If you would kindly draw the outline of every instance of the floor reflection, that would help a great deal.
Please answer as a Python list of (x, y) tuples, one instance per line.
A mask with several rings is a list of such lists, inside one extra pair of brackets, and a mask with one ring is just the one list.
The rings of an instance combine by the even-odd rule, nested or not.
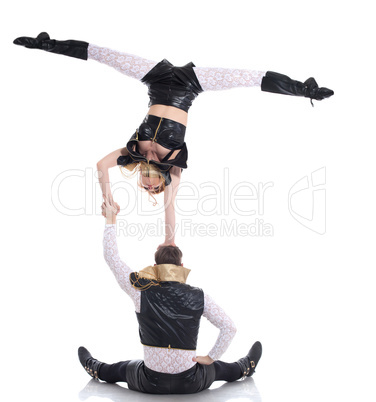
[(151, 402), (171, 400), (176, 401), (180, 401), (211, 402), (211, 401), (220, 402), (238, 401), (245, 400), (252, 402), (261, 402), (261, 397), (255, 385), (253, 378), (248, 378), (243, 381), (238, 381), (231, 383), (226, 383), (214, 389), (209, 389), (197, 394), (181, 395), (157, 395), (145, 394), (130, 390), (117, 384), (109, 384), (92, 379), (79, 394), (79, 398), (83, 401), (92, 396), (107, 398), (115, 402), (122, 402), (126, 400), (134, 402)]

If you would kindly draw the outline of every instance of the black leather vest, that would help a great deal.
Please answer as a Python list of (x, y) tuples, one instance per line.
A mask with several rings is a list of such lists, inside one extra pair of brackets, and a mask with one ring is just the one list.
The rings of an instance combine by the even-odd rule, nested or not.
[(164, 59), (151, 69), (141, 80), (144, 83), (149, 87), (148, 93), (150, 100), (149, 107), (153, 105), (158, 104), (173, 106), (188, 112), (189, 109), (193, 101), (203, 90), (193, 69), (196, 66), (191, 62), (184, 66), (180, 67), (173, 66), (170, 62)]
[(175, 282), (160, 282), (160, 286), (153, 286), (148, 289), (141, 292), (141, 309), (140, 313), (136, 313), (139, 324), (139, 332), (142, 345), (166, 348), (192, 350), (196, 350), (200, 321), (204, 308), (204, 294), (202, 290), (183, 283)]

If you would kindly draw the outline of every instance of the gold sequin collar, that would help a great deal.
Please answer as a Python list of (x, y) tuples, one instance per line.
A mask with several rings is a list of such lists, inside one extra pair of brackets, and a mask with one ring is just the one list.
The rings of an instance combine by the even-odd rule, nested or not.
[(146, 279), (155, 280), (159, 282), (164, 281), (171, 281), (183, 283), (186, 283), (187, 278), (191, 270), (186, 268), (182, 266), (178, 266), (173, 264), (158, 264), (160, 265), (149, 266), (143, 269), (138, 272), (138, 277)]

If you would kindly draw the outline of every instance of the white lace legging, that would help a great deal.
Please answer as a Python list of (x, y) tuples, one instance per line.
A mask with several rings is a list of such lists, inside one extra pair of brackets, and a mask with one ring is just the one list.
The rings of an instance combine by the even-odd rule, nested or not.
[[(213, 68), (194, 67), (195, 73), (203, 90), (222, 90), (237, 87), (245, 87), (260, 86), (265, 72), (245, 69)], [(122, 73), (135, 79), (140, 80), (158, 63), (135, 55), (122, 52), (114, 51), (114, 50), (90, 44), (88, 48), (88, 58), (110, 66)]]

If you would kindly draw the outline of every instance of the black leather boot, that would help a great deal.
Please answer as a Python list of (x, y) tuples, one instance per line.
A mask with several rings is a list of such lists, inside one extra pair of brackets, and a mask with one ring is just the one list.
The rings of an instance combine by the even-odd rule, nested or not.
[(44, 50), (50, 52), (64, 55), (85, 60), (87, 60), (88, 56), (88, 43), (86, 42), (74, 40), (59, 41), (55, 40), (51, 40), (49, 36), (46, 32), (41, 32), (36, 38), (26, 37), (22, 37), (16, 38), (13, 42), (14, 44), (23, 46), (27, 48), (31, 48)]
[(311, 104), (313, 99), (318, 100), (322, 100), (331, 96), (335, 93), (331, 90), (324, 87), (319, 88), (317, 83), (313, 77), (309, 78), (303, 83), (292, 79), (285, 75), (274, 72), (268, 71), (262, 80), (261, 86), (261, 90), (263, 91), (281, 94), (306, 97), (311, 99)]
[(243, 378), (252, 376), (255, 371), (255, 369), (261, 357), (262, 353), (262, 347), (261, 343), (258, 341), (254, 343), (252, 347), (248, 353), (245, 357), (240, 359), (236, 362), (240, 367), (243, 374)]
[(90, 376), (96, 379), (99, 379), (98, 375), (100, 368), (101, 367), (103, 363), (93, 358), (89, 351), (85, 348), (81, 346), (78, 350), (78, 356), (81, 363), (81, 364)]

